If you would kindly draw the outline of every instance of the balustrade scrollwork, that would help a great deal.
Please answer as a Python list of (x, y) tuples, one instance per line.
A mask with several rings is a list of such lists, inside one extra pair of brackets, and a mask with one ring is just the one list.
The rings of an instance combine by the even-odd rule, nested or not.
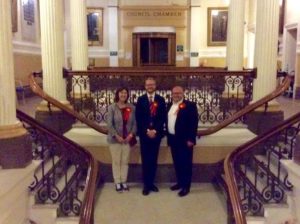
[(263, 204), (268, 203), (283, 203), (287, 200), (285, 192), (292, 190), (293, 186), (288, 179), (288, 173), (281, 165), (280, 160), (285, 159), (292, 159), (293, 153), (296, 146), (296, 138), (300, 130), (300, 114), (298, 114), (297, 120), (295, 120), (281, 129), (280, 131), (273, 131), (272, 135), (247, 150), (248, 153), (240, 154), (235, 163), (235, 174), (238, 184), (243, 211), (246, 214), (259, 215), (263, 214)]
[[(126, 86), (130, 91), (130, 95), (129, 102), (136, 103), (139, 96), (145, 93), (144, 88), (144, 83), (145, 77), (150, 76), (154, 77), (157, 82), (157, 92), (165, 98), (166, 102), (171, 102), (171, 88), (175, 85), (182, 85), (185, 89), (185, 98), (191, 100), (197, 104), (199, 116), (199, 125), (214, 125), (219, 123), (244, 107), (252, 100), (253, 80), (256, 74), (254, 70), (235, 72), (231, 72), (224, 70), (212, 70), (208, 71), (191, 68), (184, 68), (152, 70), (147, 69), (144, 71), (140, 69), (128, 68), (115, 68), (90, 71), (68, 71), (64, 74), (67, 78), (67, 97), (77, 112), (81, 112), (89, 119), (94, 120), (100, 124), (106, 122), (107, 106), (114, 102), (114, 94), (116, 89), (122, 86)], [(238, 121), (243, 122), (243, 118)]]
[[(31, 137), (33, 158), (36, 160), (41, 161), (39, 166), (34, 175), (33, 180), (29, 187), (31, 191), (36, 193), (35, 196), (36, 203), (46, 204), (55, 203), (59, 203), (58, 214), (61, 216), (79, 216), (82, 207), (83, 193), (85, 186), (85, 182), (87, 174), (88, 163), (82, 153), (77, 149), (79, 146), (69, 142), (69, 140), (63, 139), (45, 128), (38, 125), (37, 126), (35, 121), (24, 114), (18, 111), (18, 118), (22, 121), (23, 125), (28, 131)], [(81, 194), (81, 198), (77, 196)]]

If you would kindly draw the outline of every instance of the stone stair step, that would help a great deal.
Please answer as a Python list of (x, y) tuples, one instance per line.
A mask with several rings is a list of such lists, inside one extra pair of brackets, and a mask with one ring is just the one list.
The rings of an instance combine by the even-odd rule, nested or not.
[[(27, 219), (27, 215), (29, 200), (28, 191), (28, 187), (31, 181), (34, 171), (40, 163), (34, 161), (26, 167), (21, 169), (0, 169), (0, 209), (1, 213), (0, 218), (0, 224), (24, 223)], [(18, 215), (16, 215), (16, 211), (18, 211)]]
[[(209, 136), (204, 136), (197, 140), (197, 144), (194, 149), (194, 158), (193, 162), (196, 164), (213, 164), (218, 162), (225, 158), (225, 156), (237, 147), (242, 144), (257, 136), (251, 132), (247, 129), (243, 128), (227, 128)], [(106, 139), (106, 135), (99, 133), (92, 129), (88, 128), (72, 128), (69, 132), (65, 133), (65, 136), (86, 148), (102, 163), (111, 164), (111, 158)], [(161, 148), (158, 161), (159, 164), (173, 164), (172, 158), (169, 149), (167, 145), (166, 137), (163, 137), (161, 144)], [(139, 143), (134, 147), (132, 148), (130, 162), (132, 164), (141, 164), (141, 161), (139, 147)]]
[(251, 216), (247, 216), (246, 218), (247, 224), (266, 224), (266, 219), (263, 217), (257, 217)]

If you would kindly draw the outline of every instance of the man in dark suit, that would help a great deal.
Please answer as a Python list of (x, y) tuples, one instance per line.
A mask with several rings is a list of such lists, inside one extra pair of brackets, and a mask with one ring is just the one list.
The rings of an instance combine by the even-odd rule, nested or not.
[(172, 102), (167, 108), (167, 121), (168, 145), (170, 146), (174, 165), (177, 178), (177, 184), (176, 184), (170, 188), (172, 191), (177, 190), (182, 190), (177, 194), (181, 197), (186, 196), (190, 191), (192, 172), (193, 147), (196, 143), (196, 139), (198, 123), (198, 114), (196, 104), (184, 99), (184, 89), (180, 86), (175, 86), (172, 90)]
[(145, 84), (146, 94), (139, 97), (137, 102), (136, 109), (136, 114), (137, 130), (139, 137), (140, 141), (142, 164), (143, 175), (143, 179), (144, 187), (142, 191), (143, 195), (148, 195), (150, 191), (157, 192), (160, 190), (154, 185), (154, 181), (157, 167), (157, 161), (158, 155), (161, 139), (163, 136), (166, 111), (165, 101), (164, 98), (155, 93), (156, 87), (156, 81), (150, 77), (145, 80)]

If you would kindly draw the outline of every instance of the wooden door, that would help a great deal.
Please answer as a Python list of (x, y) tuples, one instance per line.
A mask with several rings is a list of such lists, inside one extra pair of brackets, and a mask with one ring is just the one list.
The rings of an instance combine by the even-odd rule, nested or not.
[(171, 66), (175, 66), (176, 50), (175, 52), (176, 40), (176, 33), (133, 33), (133, 66), (160, 66), (164, 65)]

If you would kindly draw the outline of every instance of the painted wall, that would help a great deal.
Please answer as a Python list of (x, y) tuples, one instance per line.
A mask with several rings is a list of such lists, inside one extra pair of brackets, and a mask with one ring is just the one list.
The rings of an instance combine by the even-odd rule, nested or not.
[(27, 77), (30, 72), (35, 71), (41, 70), (42, 67), (41, 60), (40, 33), (39, 28), (39, 11), (37, 3), (37, 0), (34, 0), (34, 10), (33, 8), (34, 15), (34, 20), (32, 23), (25, 20), (24, 17), (23, 11), (22, 1), (17, 1), (18, 5), (17, 6), (18, 17), (17, 15), (17, 32), (13, 33), (13, 41), (14, 63), (14, 67), (15, 79), (22, 81), (23, 85), (28, 85), (28, 79)]
[(119, 0), (121, 6), (122, 5), (134, 5), (143, 6), (147, 5), (152, 6), (156, 6), (161, 5), (159, 6), (165, 5), (182, 6), (183, 6), (187, 5), (189, 1), (187, 0), (162, 0), (142, 0), (144, 1), (138, 0)]
[[(176, 66), (189, 66), (190, 40), (190, 1), (186, 0), (168, 0), (164, 1), (156, 0), (146, 0), (142, 1), (138, 0), (120, 0), (119, 5), (119, 66), (132, 66), (132, 31), (133, 27), (126, 27), (122, 26), (122, 7), (143, 7), (147, 8), (147, 6), (153, 7), (157, 6), (164, 7), (168, 6), (168, 8), (177, 7), (187, 7), (187, 11), (185, 25), (180, 27), (176, 27), (177, 44), (184, 46), (184, 53), (177, 57)], [(200, 3), (200, 7), (201, 19), (197, 25), (200, 38), (198, 46), (199, 58), (199, 65), (210, 66), (217, 66), (224, 67), (225, 63), (226, 47), (207, 47), (207, 7), (224, 7), (228, 6), (228, 1), (224, 0), (203, 0), (201, 1), (195, 1)], [(108, 43), (109, 39), (108, 34), (108, 28), (109, 24), (108, 17), (108, 12), (109, 0), (98, 1), (96, 0), (87, 0), (87, 7), (102, 7), (104, 12), (103, 19), (104, 22), (103, 27), (103, 33), (104, 37), (103, 46), (99, 47), (89, 47), (89, 58), (95, 58), (95, 66), (108, 66), (108, 60), (109, 56)], [(69, 18), (68, 5), (71, 0), (67, 0), (66, 9), (66, 29), (69, 37)], [(165, 26), (164, 22), (159, 20), (145, 25), (158, 26)], [(68, 55), (70, 55), (69, 38), (67, 38), (68, 46)], [(136, 25), (144, 26), (145, 22), (141, 22)], [(245, 38), (245, 46), (247, 42), (247, 35)], [(174, 26), (171, 20), (170, 26)], [(245, 25), (245, 27), (245, 35), (247, 34)], [(245, 47), (245, 55), (247, 51)]]
[(295, 23), (300, 21), (300, 7), (299, 0), (285, 0), (286, 4), (285, 13), (284, 23), (287, 25), (288, 24)]
[[(300, 5), (298, 0), (286, 0), (284, 23), (284, 31), (282, 39), (283, 44), (282, 61), (282, 67), (284, 70), (289, 62), (290, 54), (289, 56), (290, 52), (291, 45), (296, 45), (295, 68), (295, 73), (294, 98), (296, 95), (296, 98), (300, 98)], [(296, 29), (297, 31), (296, 38), (296, 42), (291, 44), (290, 42), (289, 44), (291, 34), (292, 33), (287, 30), (291, 30), (289, 29)]]

